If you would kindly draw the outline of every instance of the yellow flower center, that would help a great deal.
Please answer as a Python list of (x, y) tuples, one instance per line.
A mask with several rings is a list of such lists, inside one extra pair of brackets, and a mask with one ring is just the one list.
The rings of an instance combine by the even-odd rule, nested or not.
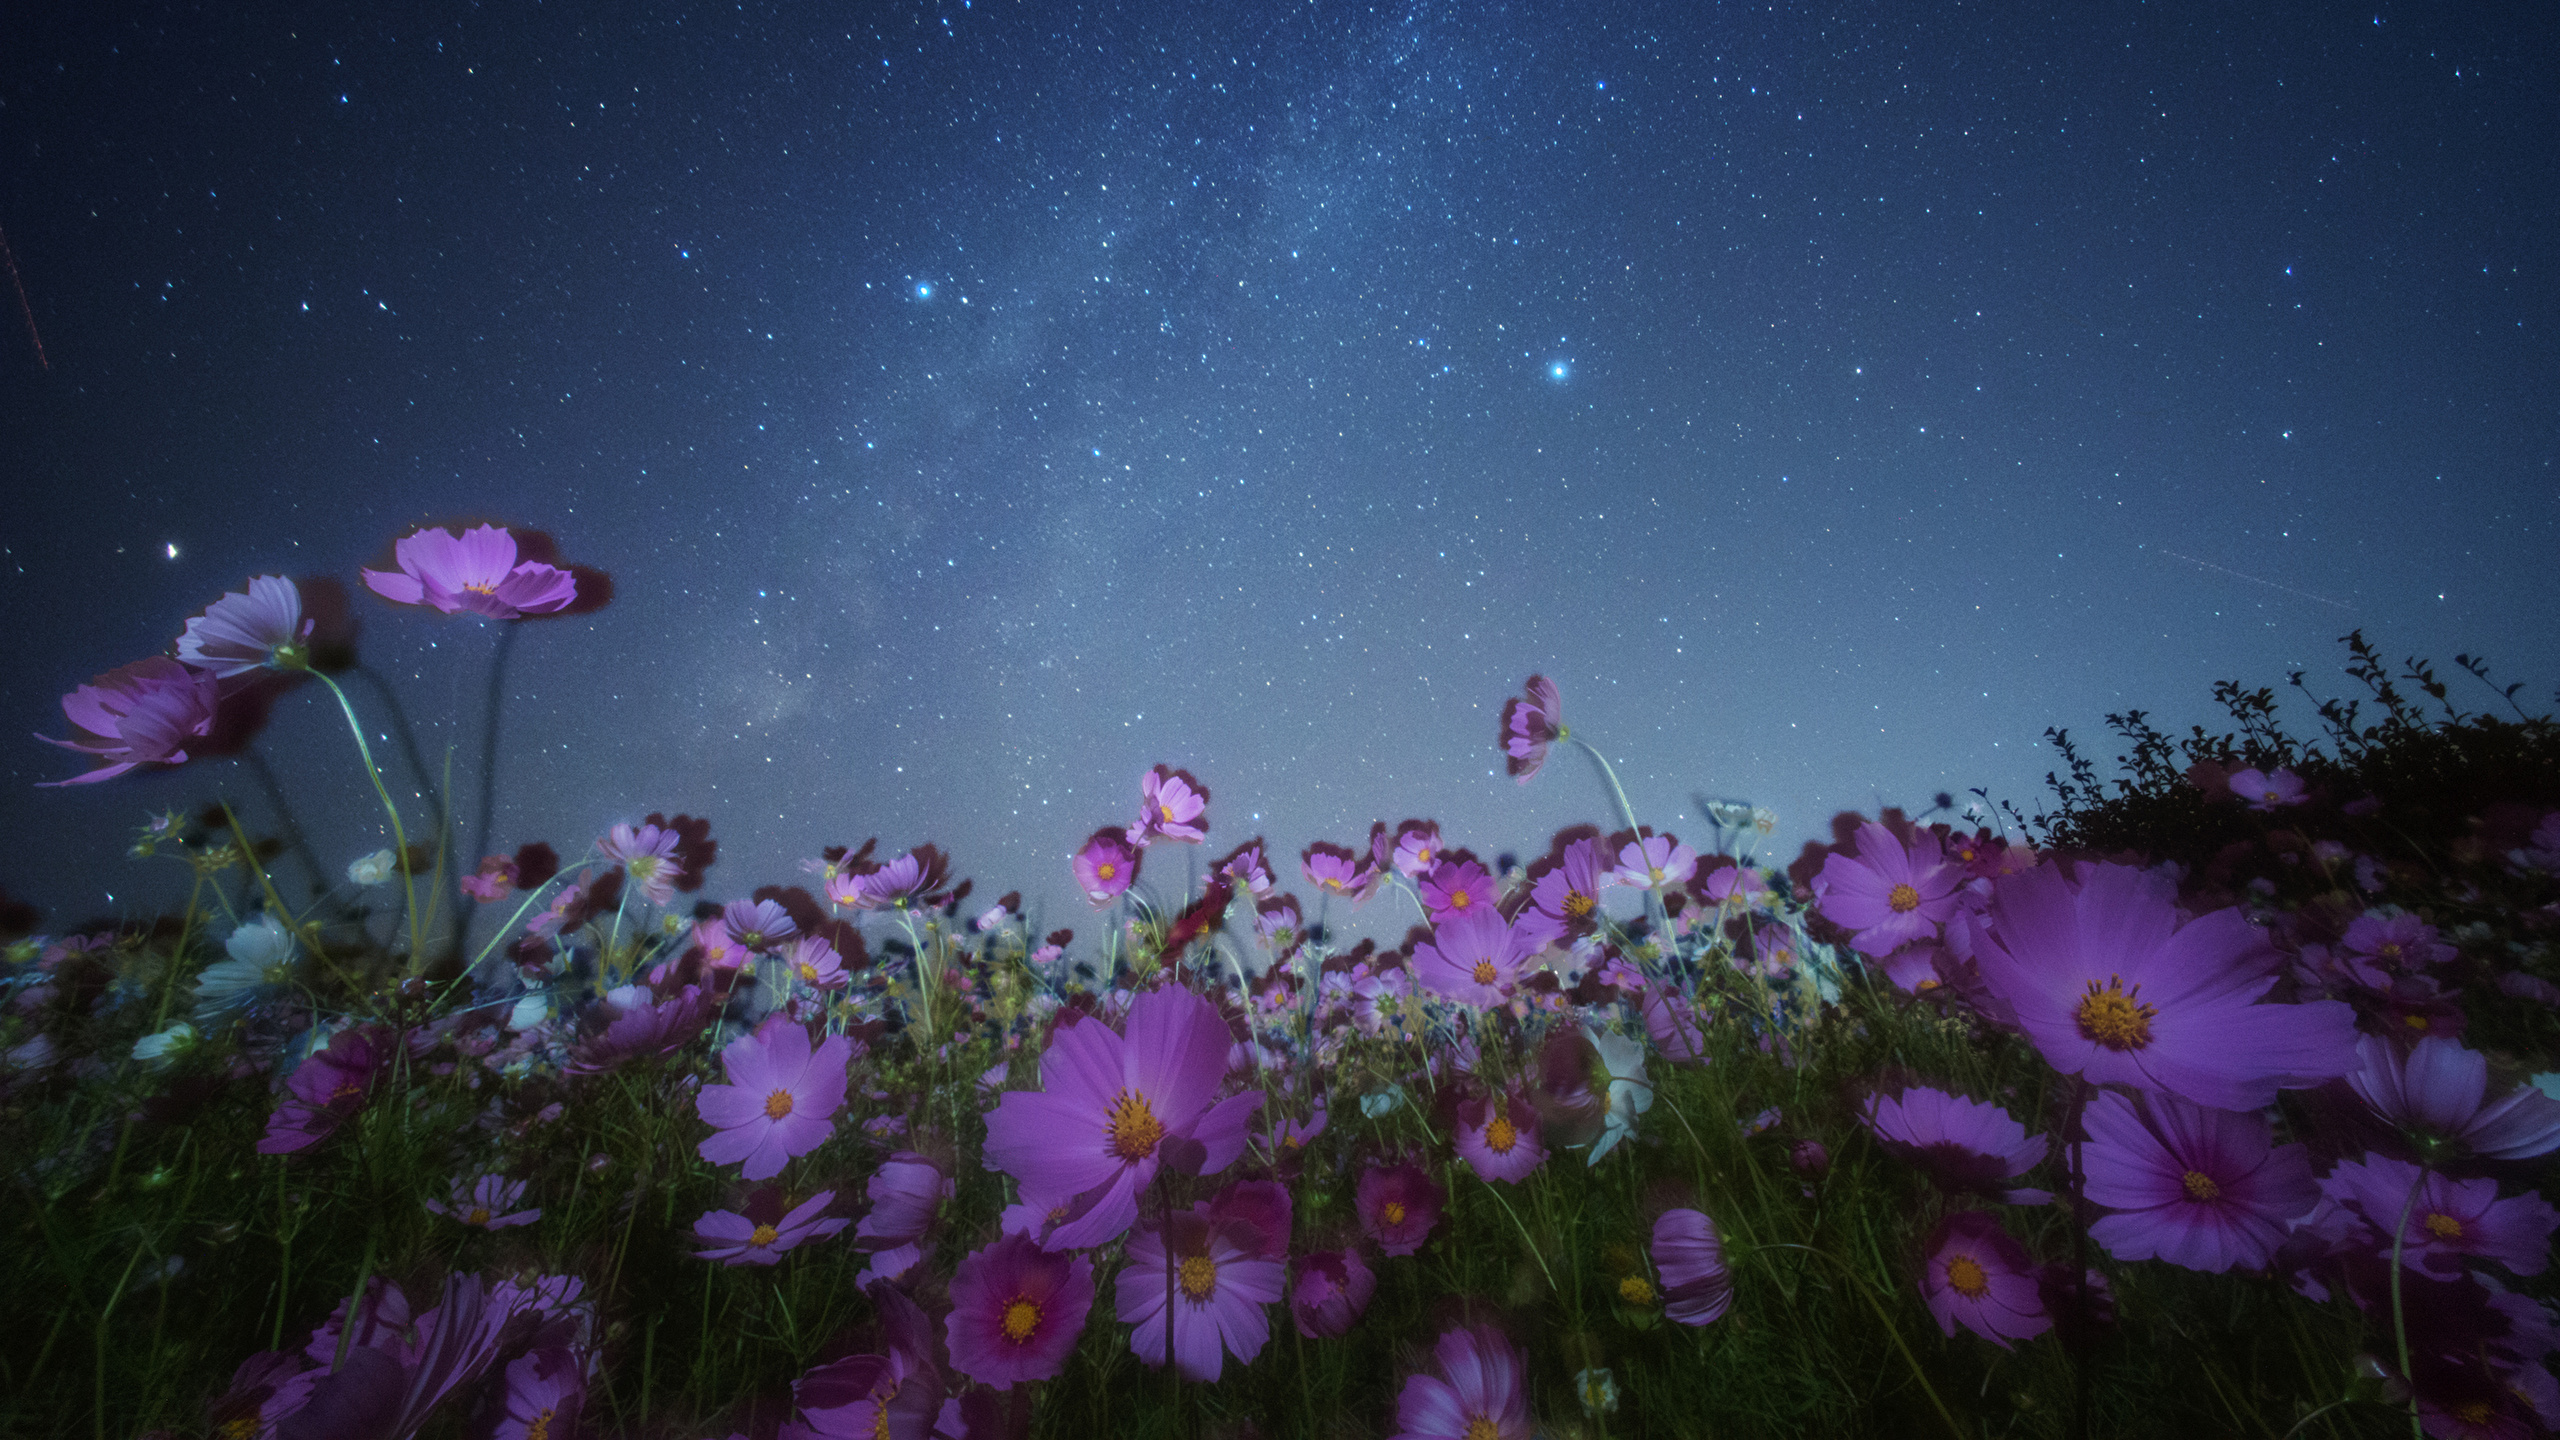
[(759, 1224), (752, 1233), (748, 1241), (752, 1248), (767, 1248), (779, 1239), (779, 1230), (771, 1225)]
[(1426, 846), (1417, 850), (1417, 865), (1428, 866), (1433, 862), (1434, 855), (1432, 850)]
[(2219, 1198), (2220, 1187), (2212, 1178), (2198, 1171), (2188, 1170), (2182, 1178), (2183, 1187), (2190, 1198), (2199, 1202), (2210, 1202)]
[(2095, 980), (2088, 983), (2087, 994), (2074, 1013), (2082, 1035), (2115, 1051), (2140, 1050), (2151, 1043), (2150, 1020), (2158, 1013), (2156, 1007), (2135, 1001), (2138, 984), (2131, 990), (2122, 989), (2120, 978), (2111, 974), (2103, 990)]
[(2431, 1236), (2439, 1240), (2459, 1240), (2464, 1234), (2463, 1224), (2456, 1218), (2439, 1212), (2427, 1215), (2422, 1223)]
[(1497, 1114), (1485, 1129), (1484, 1137), (1487, 1147), (1497, 1154), (1507, 1154), (1517, 1143), (1517, 1128), (1503, 1115)]
[(2402, 949), (2398, 944), (2387, 942), (2377, 948), (2377, 958), (2391, 961), (2395, 961), (2402, 955)]
[(1564, 913), (1570, 918), (1579, 919), (1589, 916), (1595, 905), (1593, 897), (1580, 891), (1569, 890), (1563, 902)]
[(465, 1223), (474, 1226), (486, 1226), (492, 1217), (489, 1209), (485, 1207), (476, 1207), (469, 1212)]
[(1665, 872), (1658, 868), (1648, 867), (1648, 874), (1651, 882), (1657, 886), (1665, 880)]
[(2488, 1402), (2474, 1399), (2453, 1406), (2452, 1413), (2459, 1421), (2476, 1426), (2486, 1426), (2494, 1414), (2494, 1407)]
[(1622, 1299), (1632, 1306), (1649, 1306), (1654, 1300), (1654, 1289), (1644, 1277), (1631, 1275), (1621, 1280), (1618, 1287), (1618, 1292)]
[(790, 1115), (793, 1109), (793, 1097), (787, 1089), (776, 1089), (769, 1094), (763, 1108), (769, 1119), (778, 1121)]
[(1465, 910), (1471, 904), (1471, 898), (1467, 890), (1461, 889), (1452, 896), (1449, 903), (1452, 910)]
[(1160, 802), (1158, 807), (1161, 819), (1167, 823), (1173, 823), (1175, 819), (1174, 813), (1168, 804)]
[(2427, 1017), (2422, 1014), (2411, 1014), (2403, 1017), (2403, 1023), (2410, 1028), (2423, 1031), (2429, 1027)]
[(645, 883), (656, 875), (662, 863), (658, 856), (638, 856), (627, 861), (627, 871), (633, 880)]
[(1017, 1344), (1024, 1344), (1030, 1340), (1038, 1328), (1041, 1312), (1037, 1303), (1024, 1296), (1016, 1296), (1004, 1309), (1001, 1320), (1002, 1332), (1007, 1341)]
[(1500, 1440), (1500, 1430), (1498, 1424), (1487, 1414), (1479, 1413), (1470, 1419), (1462, 1440)]
[(799, 973), (804, 982), (815, 984), (820, 977), (816, 965), (803, 961), (798, 967)]
[(1136, 1161), (1152, 1155), (1165, 1133), (1164, 1125), (1153, 1115), (1144, 1095), (1122, 1090), (1109, 1108), (1109, 1145), (1112, 1153), (1125, 1160)]
[(1922, 897), (1915, 887), (1906, 882), (1894, 885), (1888, 895), (1888, 907), (1897, 914), (1909, 913), (1919, 906)]
[(1116, 862), (1102, 862), (1097, 867), (1097, 878), (1108, 881), (1116, 876)]
[(1381, 1208), (1381, 1217), (1388, 1226), (1401, 1225), (1406, 1219), (1407, 1209), (1400, 1201), (1389, 1200)]
[(1490, 960), (1479, 960), (1473, 968), (1472, 977), (1476, 984), (1491, 986), (1498, 982), (1498, 973)]
[(1957, 1255), (1946, 1264), (1946, 1278), (1951, 1287), (1968, 1299), (1978, 1299), (1988, 1291), (1987, 1274), (1981, 1265), (1968, 1255)]
[(2270, 788), (2263, 793), (2263, 800), (2269, 803), (2281, 803), (2282, 795), (2280, 791)]
[(537, 1413), (528, 1424), (525, 1434), (527, 1440), (548, 1440), (549, 1428), (555, 1409), (551, 1407), (546, 1407)]
[(1207, 1256), (1189, 1256), (1181, 1261), (1178, 1272), (1178, 1282), (1184, 1296), (1195, 1302), (1205, 1303), (1215, 1292), (1217, 1264)]
[(260, 1418), (254, 1414), (236, 1418), (223, 1424), (214, 1433), (221, 1440), (252, 1440), (261, 1428)]

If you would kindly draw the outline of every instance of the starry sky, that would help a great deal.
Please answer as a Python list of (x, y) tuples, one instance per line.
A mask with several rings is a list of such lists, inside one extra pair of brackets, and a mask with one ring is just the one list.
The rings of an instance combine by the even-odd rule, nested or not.
[[(1981, 788), (2034, 814), (2060, 725), (2108, 756), (2101, 716), (2140, 707), (2173, 730), (2213, 718), (2213, 681), (2345, 690), (2338, 637), (2359, 626), (2391, 656), (2481, 653), (2546, 706), (2559, 675), (2559, 15), (2548, 7), (1619, 3), (751, 4), (486, 5), (415, 23), (374, 7), (18, 6), (0, 50), (0, 208), (18, 292), (0, 296), (0, 664), (9, 732), (64, 734), (57, 696), (94, 674), (165, 649), (190, 615), (255, 573), (353, 575), (410, 525), (475, 517), (543, 530), (617, 588), (604, 610), (522, 626), (507, 657), (493, 849), (546, 839), (566, 852), (651, 809), (711, 816), (723, 848), (707, 899), (787, 881), (826, 843), (941, 844), (984, 897), (1019, 888), (1040, 926), (1092, 925), (1066, 857), (1097, 826), (1131, 820), (1150, 764), (1185, 766), (1212, 790), (1210, 846), (1152, 851), (1145, 880), (1169, 899), (1211, 853), (1264, 833), (1294, 889), (1300, 848), (1420, 815), (1488, 858), (1611, 812), (1585, 764), (1514, 786), (1493, 747), (1501, 701), (1543, 671), (1649, 823), (1703, 839), (1705, 797), (1772, 807), (1788, 855), (1832, 814)], [(146, 813), (223, 794), (272, 815), (241, 761), (49, 790), (83, 762), (25, 737), (0, 748), (0, 883), (65, 924), (182, 896), (185, 870), (123, 857)], [(498, 628), (360, 599), (362, 648), (469, 809)], [(327, 696), (311, 686), (282, 704), (260, 747), (331, 868), (383, 843), (380, 818)], [(349, 688), (377, 736), (393, 724), (377, 690)]]

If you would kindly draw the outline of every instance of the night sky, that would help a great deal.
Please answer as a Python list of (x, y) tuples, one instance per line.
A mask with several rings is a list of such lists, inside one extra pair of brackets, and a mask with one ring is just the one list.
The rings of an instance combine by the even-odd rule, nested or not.
[[(1039, 924), (1092, 926), (1066, 857), (1098, 825), (1131, 820), (1147, 766), (1185, 766), (1212, 790), (1210, 846), (1152, 851), (1145, 879), (1169, 899), (1197, 861), (1262, 832), (1292, 889), (1303, 845), (1422, 815), (1487, 858), (1611, 812), (1590, 768), (1569, 757), (1524, 788), (1499, 775), (1498, 708), (1532, 671), (1558, 680), (1568, 721), (1616, 761), (1641, 819), (1703, 840), (1699, 796), (1773, 807), (1787, 855), (1831, 815), (1973, 788), (2037, 811), (2058, 725), (2110, 756), (2102, 715), (2142, 707), (2174, 731), (2211, 718), (2214, 680), (2345, 691), (2338, 637), (2359, 626), (2390, 656), (2481, 653), (2543, 707), (2560, 677), (2559, 13), (2547, 6), (1938, 5), (952, 4), (671, 7), (496, 4), (413, 25), (375, 7), (17, 6), (0, 29), (0, 218), (25, 297), (0, 293), (0, 675), (0, 883), (65, 924), (181, 897), (185, 869), (123, 857), (145, 814), (226, 794), (272, 813), (239, 761), (48, 790), (84, 762), (26, 736), (62, 733), (61, 692), (170, 644), (188, 616), (256, 573), (353, 575), (412, 524), (474, 516), (542, 530), (617, 585), (607, 609), (523, 625), (508, 662), (494, 849), (545, 839), (567, 852), (650, 810), (711, 816), (723, 847), (706, 898), (786, 881), (825, 843), (941, 844), (985, 896), (1021, 888)], [(364, 661), (390, 679), (469, 810), (496, 626), (358, 599)], [(260, 744), (331, 870), (382, 843), (380, 818), (325, 691), (289, 696)]]

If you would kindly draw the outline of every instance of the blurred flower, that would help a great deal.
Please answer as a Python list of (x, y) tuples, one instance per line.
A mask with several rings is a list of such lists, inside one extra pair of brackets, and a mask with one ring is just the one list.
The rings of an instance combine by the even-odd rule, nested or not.
[(102, 767), (64, 781), (38, 783), (46, 788), (99, 782), (146, 764), (174, 766), (188, 761), (187, 743), (212, 735), (221, 698), (220, 681), (212, 674), (155, 656), (105, 673), (61, 698), (61, 706), (74, 731), (73, 739), (35, 738), (107, 762)]
[(729, 936), (749, 952), (762, 953), (779, 948), (781, 942), (793, 938), (798, 932), (796, 923), (781, 905), (771, 900), (736, 900), (724, 907), (722, 916)]
[(287, 1078), (288, 1097), (271, 1116), (267, 1132), (255, 1148), (259, 1154), (292, 1154), (317, 1144), (365, 1106), (382, 1069), (388, 1063), (391, 1039), (387, 1026), (363, 1025), (338, 1032), (325, 1051), (306, 1058)]
[(529, 1351), (511, 1362), (504, 1372), (503, 1416), (490, 1432), (490, 1440), (569, 1440), (583, 1433), (580, 1422), (587, 1390), (587, 1355), (569, 1346), (547, 1346)]
[(1335, 1338), (1345, 1333), (1362, 1316), (1376, 1289), (1376, 1279), (1355, 1249), (1313, 1251), (1296, 1257), (1291, 1264), (1290, 1305), (1299, 1334), (1310, 1339)]
[(1434, 1346), (1435, 1372), (1408, 1376), (1398, 1396), (1396, 1440), (1530, 1440), (1535, 1431), (1523, 1382), (1524, 1358), (1503, 1334), (1487, 1324), (1445, 1331)]
[(351, 861), (346, 872), (350, 882), (360, 886), (374, 886), (386, 883), (398, 872), (396, 852), (386, 848)]
[(2266, 1266), (2293, 1221), (2310, 1211), (2319, 1197), (2305, 1149), (2299, 1145), (2273, 1146), (2272, 1130), (2259, 1116), (2204, 1109), (2169, 1096), (2152, 1095), (2137, 1104), (2114, 1092), (2101, 1092), (2084, 1112), (2090, 1141), (2084, 1155), (2087, 1200), (2119, 1212), (2092, 1222), (2088, 1233), (2120, 1260), (2158, 1259), (2207, 1273)]
[(1907, 846), (1883, 825), (1870, 821), (1858, 828), (1856, 857), (1836, 852), (1828, 856), (1812, 885), (1816, 908), (1831, 922), (1856, 933), (1852, 945), (1861, 953), (1881, 958), (1912, 942), (1934, 938), (1938, 926), (1956, 910), (1966, 871), (1945, 859), (1940, 840), (1934, 831), (1917, 830)]
[(271, 914), (262, 913), (236, 927), (226, 942), (227, 960), (210, 965), (197, 976), (194, 1011), (198, 1020), (211, 1021), (271, 1004), (290, 993), (297, 978), (299, 946), (293, 934)]
[(2544, 1155), (2560, 1147), (2560, 1102), (2531, 1085), (2520, 1085), (2493, 1102), (2486, 1102), (2487, 1058), (2447, 1037), (2423, 1037), (2405, 1056), (2385, 1038), (2367, 1035), (2357, 1041), (2361, 1068), (2347, 1077), (2347, 1083), (2384, 1120), (2420, 1135), (2461, 1144), (2475, 1154), (2489, 1159), (2518, 1160)]
[(1515, 1087), (1502, 1095), (1469, 1097), (1458, 1105), (1452, 1145), (1456, 1152), (1483, 1181), (1519, 1182), (1537, 1169), (1547, 1156), (1536, 1133), (1533, 1109), (1525, 1090)]
[(1704, 1326), (1723, 1316), (1732, 1302), (1732, 1278), (1723, 1256), (1720, 1238), (1709, 1216), (1693, 1208), (1666, 1209), (1652, 1228), (1650, 1255), (1655, 1271), (1664, 1284), (1662, 1297), (1667, 1317), (1683, 1325)]
[(1569, 737), (1569, 730), (1561, 724), (1558, 687), (1542, 676), (1532, 675), (1527, 681), (1522, 696), (1507, 700), (1501, 713), (1501, 731), (1496, 740), (1505, 755), (1508, 772), (1524, 784), (1544, 765), (1551, 743)]
[(2463, 1255), (2495, 1260), (2519, 1276), (2541, 1275), (2548, 1266), (2553, 1232), (2560, 1227), (2560, 1211), (2534, 1193), (2498, 1199), (2496, 1179), (2461, 1180), (2411, 1164), (2371, 1153), (2362, 1160), (2341, 1162), (2319, 1181), (2322, 1192), (2359, 1215), (2379, 1233), (2377, 1246), (2386, 1256), (2405, 1207), (2407, 1226), (2402, 1239), (2402, 1264), (2446, 1277), (2459, 1275)]
[(2439, 942), (2437, 929), (2415, 916), (2403, 913), (2390, 915), (2364, 914), (2351, 921), (2337, 948), (2341, 955), (2365, 963), (2351, 966), (2359, 980), (2376, 988), (2388, 988), (2393, 975), (2413, 972), (2422, 966), (2438, 965), (2457, 956), (2456, 947)]
[(1090, 902), (1098, 908), (1106, 905), (1127, 890), (1137, 875), (1141, 852), (1126, 839), (1124, 831), (1118, 827), (1105, 827), (1093, 834), (1073, 858), (1072, 867), (1078, 884)]
[(927, 908), (943, 899), (941, 892), (948, 877), (949, 860), (936, 846), (926, 843), (870, 872), (855, 877), (854, 907), (858, 909), (904, 911)]
[(479, 525), (458, 535), (439, 527), (424, 527), (394, 542), (395, 571), (361, 570), (366, 586), (395, 603), (431, 606), (446, 615), (465, 611), (503, 621), (566, 609), (579, 599), (577, 576), (549, 564), (519, 560), (519, 542), (509, 531), (493, 525)]
[(676, 831), (648, 823), (637, 828), (617, 822), (597, 847), (604, 860), (624, 867), (630, 881), (650, 903), (663, 906), (671, 901), (682, 871), (677, 856), (682, 837)]
[(1587, 1368), (1577, 1372), (1573, 1378), (1575, 1393), (1585, 1414), (1596, 1417), (1614, 1414), (1620, 1406), (1620, 1392), (1611, 1370), (1604, 1368)]
[(954, 1181), (933, 1161), (913, 1151), (898, 1151), (885, 1160), (867, 1181), (866, 1192), (872, 1206), (856, 1228), (857, 1247), (876, 1253), (865, 1275), (898, 1280), (929, 1252), (923, 1240), (933, 1226), (941, 1204), (955, 1193)]
[(250, 578), (246, 594), (231, 592), (188, 621), (174, 648), (177, 659), (226, 679), (261, 669), (307, 670), (309, 661), (304, 642), (311, 636), (315, 622), (304, 617), (300, 592), (292, 580), (282, 576), (258, 576)]
[(194, 1047), (198, 1037), (195, 1027), (182, 1021), (142, 1037), (135, 1042), (132, 1053), (135, 1060), (155, 1069), (161, 1069), (181, 1058)]
[(1055, 1377), (1062, 1371), (1086, 1323), (1096, 1293), (1091, 1265), (1085, 1258), (1046, 1252), (1024, 1234), (1009, 1234), (962, 1259), (950, 1283), (952, 1307), (945, 1324), (952, 1369), (971, 1379), (999, 1389)]
[(2051, 1325), (2039, 1294), (2036, 1278), (2026, 1253), (1985, 1211), (1958, 1211), (1945, 1216), (1928, 1238), (1922, 1286), (1925, 1302), (1946, 1336), (1952, 1336), (1958, 1323), (2008, 1350), (2012, 1341), (2044, 1333)]
[(1129, 845), (1144, 846), (1159, 836), (1195, 844), (1204, 841), (1206, 825), (1199, 823), (1210, 795), (1188, 773), (1157, 765), (1142, 778), (1142, 797), (1139, 822), (1129, 827), (1125, 835)]
[(1442, 1214), (1446, 1192), (1421, 1168), (1408, 1161), (1386, 1166), (1373, 1165), (1364, 1169), (1356, 1185), (1355, 1205), (1361, 1228), (1388, 1256), (1409, 1256), (1419, 1249)]
[(542, 1213), (539, 1207), (515, 1212), (512, 1207), (521, 1202), (527, 1183), (490, 1173), (468, 1183), (456, 1181), (449, 1203), (428, 1200), (424, 1206), (431, 1212), (475, 1228), (493, 1230), (532, 1224), (539, 1220)]
[(1691, 1002), (1667, 985), (1645, 990), (1639, 1002), (1641, 1014), (1654, 1047), (1667, 1062), (1685, 1064), (1706, 1059), (1705, 1035)]
[(1874, 1095), (1859, 1117), (1888, 1152), (1925, 1170), (1941, 1189), (1951, 1194), (1974, 1193), (2013, 1204), (2045, 1205), (2053, 1197), (2044, 1190), (2007, 1187), (2000, 1182), (2022, 1175), (2044, 1159), (2050, 1146), (2047, 1136), (2028, 1137), (2023, 1127), (2002, 1108), (1928, 1087), (1912, 1086), (1898, 1096)]
[(1221, 1373), (1226, 1353), (1249, 1365), (1269, 1340), (1267, 1306), (1283, 1297), (1284, 1264), (1261, 1254), (1264, 1238), (1259, 1230), (1238, 1220), (1219, 1221), (1206, 1203), (1172, 1216), (1170, 1239), (1162, 1229), (1144, 1228), (1131, 1235), (1115, 1286), (1118, 1321), (1132, 1326), (1131, 1351), (1155, 1367), (1165, 1364), (1169, 1337), (1172, 1358), (1184, 1379), (1213, 1383)]
[(1591, 1147), (1586, 1164), (1595, 1165), (1615, 1146), (1632, 1134), (1636, 1118), (1650, 1108), (1655, 1094), (1644, 1069), (1644, 1042), (1630, 1036), (1594, 1031), (1589, 1035), (1599, 1063), (1595, 1079), (1605, 1078), (1603, 1132)]
[(484, 857), (474, 874), (464, 877), (458, 884), (462, 892), (483, 903), (494, 902), (509, 894), (517, 879), (516, 864), (503, 854)]
[(831, 1035), (813, 1051), (805, 1027), (776, 1017), (723, 1050), (721, 1056), (730, 1084), (705, 1086), (696, 1100), (699, 1115), (718, 1132), (698, 1144), (700, 1157), (714, 1164), (740, 1163), (746, 1179), (761, 1180), (778, 1174), (787, 1159), (816, 1149), (831, 1134), (829, 1120), (844, 1102), (851, 1041), (843, 1035)]
[(1685, 885), (1694, 876), (1698, 858), (1695, 852), (1669, 835), (1645, 836), (1622, 847), (1618, 857), (1618, 866), (1605, 877), (1607, 882), (1618, 886), (1641, 889), (1669, 889)]
[(608, 992), (589, 1013), (590, 1032), (573, 1049), (565, 1070), (572, 1075), (598, 1073), (639, 1057), (669, 1053), (699, 1035), (718, 1008), (718, 1002), (697, 987), (687, 984), (679, 992), (659, 1000), (644, 986), (618, 987)]
[[(759, 1219), (752, 1212), (764, 1207), (753, 1202), (774, 1193), (767, 1187), (750, 1200), (750, 1214), (723, 1211), (707, 1212), (694, 1223), (693, 1234), (713, 1248), (697, 1251), (696, 1258), (724, 1261), (728, 1265), (777, 1263), (780, 1255), (806, 1241), (828, 1238), (844, 1229), (851, 1222), (841, 1218), (819, 1218), (835, 1198), (835, 1191), (821, 1191), (786, 1214)], [(779, 1199), (768, 1202), (770, 1209), (779, 1210)]]
[(2305, 798), (2305, 788), (2300, 778), (2289, 769), (2279, 768), (2270, 775), (2250, 767), (2231, 774), (2228, 783), (2231, 793), (2250, 803), (2250, 808), (2263, 812), (2299, 803)]

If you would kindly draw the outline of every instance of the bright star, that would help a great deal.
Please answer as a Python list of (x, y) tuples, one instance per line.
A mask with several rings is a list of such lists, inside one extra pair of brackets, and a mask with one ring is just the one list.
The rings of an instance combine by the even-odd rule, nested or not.
[(930, 282), (919, 281), (914, 284), (913, 291), (915, 298), (921, 301), (928, 301), (932, 298), (934, 291)]
[(1572, 369), (1570, 360), (1560, 358), (1549, 362), (1546, 369), (1546, 376), (1552, 383), (1563, 384), (1571, 378)]

